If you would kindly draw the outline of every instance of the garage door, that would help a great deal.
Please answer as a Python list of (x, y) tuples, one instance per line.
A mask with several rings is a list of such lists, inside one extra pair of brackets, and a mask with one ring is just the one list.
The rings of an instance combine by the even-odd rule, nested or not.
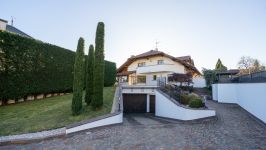
[(145, 94), (123, 94), (123, 109), (125, 113), (144, 113), (146, 112), (146, 108), (147, 106), (146, 101), (147, 95)]

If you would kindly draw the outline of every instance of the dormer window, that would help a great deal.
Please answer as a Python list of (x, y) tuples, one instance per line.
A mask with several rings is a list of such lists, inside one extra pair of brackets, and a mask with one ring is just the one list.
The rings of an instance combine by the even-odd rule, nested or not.
[(162, 60), (158, 60), (157, 63), (159, 65), (164, 64), (164, 61)]
[(138, 63), (138, 67), (142, 67), (145, 66), (145, 62), (140, 62), (142, 63)]

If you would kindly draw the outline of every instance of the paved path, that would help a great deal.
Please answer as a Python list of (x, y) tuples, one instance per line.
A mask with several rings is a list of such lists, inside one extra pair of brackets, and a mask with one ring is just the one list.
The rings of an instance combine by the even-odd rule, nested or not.
[(236, 105), (230, 104), (218, 104), (214, 102), (208, 101), (207, 105), (217, 110), (217, 118), (190, 122), (184, 122), (157, 118), (150, 115), (138, 114), (125, 115), (124, 123), (120, 125), (116, 125), (89, 130), (67, 136), (63, 138), (58, 138), (22, 145), (9, 145), (0, 147), (0, 149), (93, 149), (97, 150), (114, 149), (141, 149), (159, 150), (163, 149), (167, 150), (176, 149), (210, 149), (245, 150), (266, 149), (266, 127), (256, 121), (246, 112)]

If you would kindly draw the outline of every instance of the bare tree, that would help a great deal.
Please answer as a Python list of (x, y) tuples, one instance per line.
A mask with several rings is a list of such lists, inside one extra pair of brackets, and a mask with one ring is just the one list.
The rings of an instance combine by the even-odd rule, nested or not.
[(265, 66), (261, 64), (259, 60), (257, 59), (252, 58), (248, 56), (242, 56), (240, 59), (239, 63), (238, 61), (238, 66), (240, 70), (240, 73), (243, 74), (248, 74), (246, 73), (250, 74), (251, 73), (265, 70)]
[(248, 56), (242, 56), (240, 59), (240, 61), (238, 63), (239, 68), (242, 69), (247, 69), (251, 67), (254, 61), (255, 60)]

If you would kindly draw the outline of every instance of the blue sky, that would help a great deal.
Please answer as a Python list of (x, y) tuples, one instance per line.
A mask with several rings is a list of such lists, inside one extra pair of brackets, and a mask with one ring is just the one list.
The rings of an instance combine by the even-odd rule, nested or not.
[(207, 68), (213, 68), (218, 58), (229, 68), (236, 68), (238, 60), (242, 56), (249, 56), (260, 59), (265, 65), (266, 61), (266, 1), (262, 0), (182, 0), (96, 0), (94, 1), (84, 0), (1, 0), (0, 9), (0, 18), (10, 21), (12, 16), (16, 17), (13, 25), (37, 39), (69, 49), (76, 50), (77, 42), (80, 36), (85, 38), (86, 53), (90, 43), (94, 44), (96, 26), (98, 21), (103, 21), (106, 27), (105, 46), (105, 59), (116, 62), (119, 67), (131, 55), (135, 55), (155, 48), (155, 40), (160, 42), (158, 46), (159, 50), (174, 56), (191, 55), (193, 58), (198, 69)]

